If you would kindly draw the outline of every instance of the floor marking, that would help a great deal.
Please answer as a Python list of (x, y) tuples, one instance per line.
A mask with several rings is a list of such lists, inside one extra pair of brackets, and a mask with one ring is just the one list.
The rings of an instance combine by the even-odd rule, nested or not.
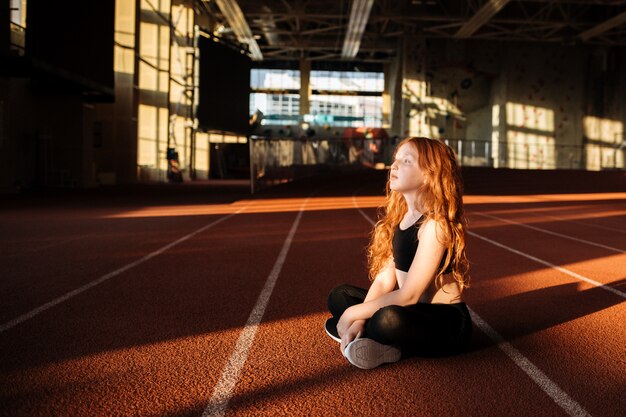
[(480, 329), (484, 333), (525, 373), (570, 416), (590, 416), (590, 414), (583, 408), (527, 358), (510, 344), (503, 339), (503, 337), (492, 328), (471, 309), (468, 308), (473, 321)]
[(624, 254), (626, 253), (626, 251), (616, 248), (605, 245), (600, 244), (586, 240), (577, 238), (559, 233), (547, 230), (537, 227), (513, 221), (505, 219), (500, 217), (478, 212), (471, 212), (472, 215), (476, 215), (494, 219), (507, 223), (527, 228), (538, 231), (544, 233), (568, 239), (582, 243), (606, 249), (616, 252)]
[(355, 197), (353, 194), (352, 199), (353, 203), (355, 207), (366, 220), (372, 224), (373, 227), (375, 224), (373, 220), (369, 218), (369, 217), (358, 205)]
[[(572, 417), (586, 417), (591, 415), (557, 385), (535, 365), (520, 352), (507, 342), (492, 328), (473, 311), (468, 307), (473, 321), (497, 346), (501, 350), (524, 372), (549, 396), (564, 410)], [(356, 200), (353, 199), (355, 206), (364, 217), (374, 226), (373, 220), (357, 207)], [(467, 232), (473, 235), (475, 233)]]
[(525, 253), (517, 250), (485, 237), (470, 231), (466, 231), (470, 235), (476, 237), (494, 245), (514, 253), (532, 260), (543, 265), (550, 267), (580, 280), (584, 281), (608, 291), (609, 291), (623, 298), (626, 298), (626, 293), (620, 291), (614, 288), (601, 283), (559, 266)]
[(201, 417), (225, 415), (231, 397), (241, 371), (245, 363), (252, 344), (279, 275), (281, 271), (307, 202), (308, 198), (303, 203), (279, 254), (244, 328), (241, 333), (234, 350), (228, 361), (214, 390), (211, 398)]
[(612, 227), (609, 227), (601, 225), (580, 221), (572, 220), (568, 220), (567, 218), (549, 215), (547, 214), (540, 214), (540, 216), (543, 216), (553, 218), (558, 220), (576, 224), (579, 224), (587, 226), (619, 233), (626, 234), (626, 230), (621, 229)]
[(560, 220), (583, 225), (600, 229), (606, 230), (623, 234), (626, 234), (626, 230), (622, 229), (609, 227), (596, 224), (589, 223), (580, 221), (567, 220), (567, 219), (554, 216), (548, 216)]
[[(490, 210), (490, 212), (495, 213), (529, 214), (535, 216), (546, 217), (559, 220), (558, 221), (584, 225), (590, 227), (626, 234), (626, 230), (615, 227), (616, 226), (610, 227), (602, 225), (573, 219), (592, 219), (596, 220), (607, 219), (613, 215), (604, 214), (607, 212), (599, 212), (600, 215), (594, 216), (576, 217), (580, 210), (580, 209), (589, 211), (589, 206), (576, 206), (572, 205), (567, 207), (569, 217), (556, 216), (545, 213), (553, 212), (559, 208), (551, 207), (536, 208), (531, 211), (527, 209), (518, 209), (514, 210), (506, 209), (502, 209)], [(626, 214), (626, 211), (622, 211), (622, 212)]]
[(221, 222), (243, 211), (248, 206), (245, 206), (233, 213), (216, 220), (189, 234), (149, 254), (138, 260), (124, 266), (65, 294), (30, 311), (12, 320), (0, 325), (0, 333), (10, 329), (32, 318), (49, 309), (70, 299), (79, 294), (104, 282), (118, 275), (139, 265), (200, 233)]

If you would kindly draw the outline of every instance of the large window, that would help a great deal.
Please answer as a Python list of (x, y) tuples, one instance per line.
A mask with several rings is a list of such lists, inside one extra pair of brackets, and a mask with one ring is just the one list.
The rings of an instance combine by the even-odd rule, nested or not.
[(384, 88), (384, 80), (383, 73), (373, 72), (356, 72), (334, 71), (314, 71), (311, 71), (311, 89), (315, 90), (336, 91), (349, 91), (369, 93), (379, 93), (381, 96)]
[[(354, 127), (380, 127), (382, 123), (382, 95), (384, 87), (384, 76), (382, 72), (360, 72), (312, 70), (310, 75), (311, 91), (309, 116), (307, 121), (335, 126)], [(296, 70), (264, 69), (252, 69), (251, 76), (250, 115), (258, 110), (263, 113), (262, 125), (291, 125), (300, 123), (300, 72)]]
[(311, 71), (311, 86), (312, 94), (310, 100), (310, 111), (313, 116), (324, 115), (331, 116), (325, 120), (333, 120), (329, 123), (335, 126), (356, 127), (380, 127), (382, 123), (382, 95), (384, 87), (384, 73), (374, 72), (319, 71)]
[(264, 69), (252, 69), (251, 75), (250, 114), (252, 114), (258, 110), (263, 113), (263, 117), (262, 124), (279, 125), (291, 125), (299, 123), (299, 105), (300, 71), (294, 70)]
[(251, 86), (253, 90), (266, 89), (278, 89), (276, 90), (292, 89), (299, 90), (300, 86), (300, 71), (296, 70), (264, 69), (251, 69)]

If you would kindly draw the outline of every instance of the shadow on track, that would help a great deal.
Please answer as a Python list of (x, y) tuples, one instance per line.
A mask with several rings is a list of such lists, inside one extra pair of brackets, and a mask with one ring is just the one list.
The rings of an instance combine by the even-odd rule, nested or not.
[[(487, 315), (494, 316), (498, 311), (506, 312), (508, 318), (500, 321), (497, 325), (498, 332), (507, 340), (513, 340), (582, 318), (623, 303), (623, 299), (599, 287), (594, 287), (580, 291), (579, 288), (582, 284), (574, 282), (521, 293), (488, 301), (483, 304), (476, 302), (471, 306), (478, 311), (485, 311)], [(485, 349), (494, 345), (489, 339), (482, 337), (478, 338), (474, 337), (473, 350)], [(623, 292), (626, 285), (626, 278), (609, 284)], [(475, 333), (481, 331), (475, 327)]]

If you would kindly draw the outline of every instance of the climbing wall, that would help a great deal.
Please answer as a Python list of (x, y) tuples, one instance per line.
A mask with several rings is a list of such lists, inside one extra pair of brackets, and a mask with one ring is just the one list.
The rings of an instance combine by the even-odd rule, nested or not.
[(596, 170), (623, 166), (624, 152), (616, 150), (624, 139), (624, 120), (626, 113), (622, 97), (626, 96), (626, 89), (621, 70), (624, 66), (624, 52), (619, 50), (601, 50), (587, 46), (567, 46), (551, 44), (473, 41), (455, 41), (430, 39), (405, 45), (406, 55), (404, 89), (409, 105), (409, 111), (405, 112), (409, 134), (418, 133), (455, 142), (464, 162), (477, 162), (458, 142), (476, 141), (472, 146), (483, 149), (480, 162), (497, 167), (531, 169), (579, 168)]
[(513, 168), (547, 169), (562, 168), (576, 168), (581, 162), (582, 154), (581, 105), (583, 98), (585, 49), (545, 46), (540, 48), (534, 45), (520, 45), (505, 55), (507, 75), (505, 112), (506, 116), (506, 138), (508, 165)]
[(485, 48), (473, 48), (471, 43), (465, 42), (450, 42), (443, 40), (428, 40), (428, 59), (425, 75), (427, 82), (431, 105), (428, 112), (431, 125), (436, 137), (451, 139), (458, 139), (465, 138), (486, 140), (484, 136), (468, 136), (468, 128), (473, 131), (473, 135), (477, 134), (470, 126), (474, 121), (470, 115), (477, 112), (477, 117), (485, 121), (484, 111), (489, 105), (489, 95), (492, 79), (497, 75), (495, 55), (492, 50)]

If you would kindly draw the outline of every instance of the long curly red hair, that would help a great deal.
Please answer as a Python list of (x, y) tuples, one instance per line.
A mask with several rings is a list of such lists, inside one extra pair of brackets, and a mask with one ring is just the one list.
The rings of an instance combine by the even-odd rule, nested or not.
[[(438, 140), (421, 137), (410, 137), (399, 143), (396, 150), (408, 142), (418, 151), (418, 163), (425, 180), (419, 191), (417, 205), (422, 211), (424, 221), (432, 219), (438, 223), (444, 235), (437, 238), (447, 248), (445, 259), (435, 278), (437, 288), (441, 288), (445, 271), (451, 264), (451, 274), (459, 285), (461, 291), (469, 287), (469, 263), (466, 253), (466, 243), (465, 234), (467, 223), (464, 213), (462, 199), (462, 179), (455, 152), (448, 146)], [(389, 178), (386, 185), (386, 196), (384, 204), (379, 209), (379, 219), (373, 230), (367, 252), (370, 280), (374, 280), (392, 254), (392, 241), (394, 230), (409, 209), (402, 193), (390, 189)]]

